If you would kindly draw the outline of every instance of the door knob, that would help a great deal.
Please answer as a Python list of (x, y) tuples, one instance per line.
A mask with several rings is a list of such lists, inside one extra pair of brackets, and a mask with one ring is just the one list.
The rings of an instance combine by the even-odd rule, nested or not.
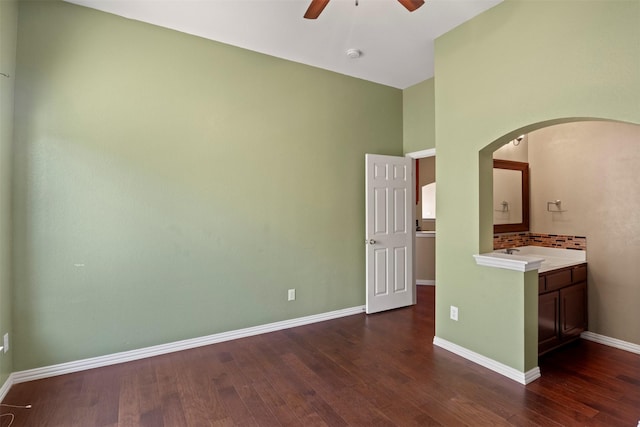
[(375, 244), (377, 242), (373, 239), (366, 240), (365, 238), (365, 243), (371, 245)]

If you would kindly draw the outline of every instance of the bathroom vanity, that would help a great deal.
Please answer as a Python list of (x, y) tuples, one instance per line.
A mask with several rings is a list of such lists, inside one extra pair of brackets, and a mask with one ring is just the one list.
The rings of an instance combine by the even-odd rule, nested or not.
[(581, 332), (586, 331), (588, 318), (587, 313), (587, 263), (546, 271), (538, 274), (538, 284), (539, 301), (538, 310), (539, 315), (538, 324), (538, 353), (542, 354), (561, 346), (580, 337)]
[(587, 329), (587, 274), (586, 251), (532, 246), (521, 247), (497, 250), (493, 252), (474, 256), (478, 265), (522, 271), (538, 270), (538, 354), (543, 354), (579, 338), (581, 333)]

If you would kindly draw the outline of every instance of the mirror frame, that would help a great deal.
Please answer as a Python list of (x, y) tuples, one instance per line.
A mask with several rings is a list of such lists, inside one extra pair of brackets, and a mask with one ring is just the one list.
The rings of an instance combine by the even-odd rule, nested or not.
[(529, 219), (529, 164), (524, 162), (520, 162), (505, 160), (493, 159), (493, 168), (513, 170), (520, 171), (522, 174), (522, 222), (520, 223), (494, 225), (494, 234), (501, 233), (528, 231), (530, 226)]

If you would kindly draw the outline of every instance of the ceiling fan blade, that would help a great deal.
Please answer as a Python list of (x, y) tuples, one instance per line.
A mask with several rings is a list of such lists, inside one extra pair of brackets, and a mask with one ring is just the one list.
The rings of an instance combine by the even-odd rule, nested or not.
[(312, 0), (303, 18), (310, 19), (317, 19), (318, 17), (326, 6), (330, 0)]
[(423, 5), (426, 2), (423, 0), (398, 0), (409, 12), (413, 12), (414, 11)]

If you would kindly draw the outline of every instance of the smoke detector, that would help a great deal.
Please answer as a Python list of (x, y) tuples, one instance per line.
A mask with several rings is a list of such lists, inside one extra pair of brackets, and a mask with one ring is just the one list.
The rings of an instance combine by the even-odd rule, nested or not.
[(361, 50), (352, 48), (353, 49), (349, 49), (346, 51), (346, 55), (351, 59), (356, 59), (362, 56), (362, 52)]

